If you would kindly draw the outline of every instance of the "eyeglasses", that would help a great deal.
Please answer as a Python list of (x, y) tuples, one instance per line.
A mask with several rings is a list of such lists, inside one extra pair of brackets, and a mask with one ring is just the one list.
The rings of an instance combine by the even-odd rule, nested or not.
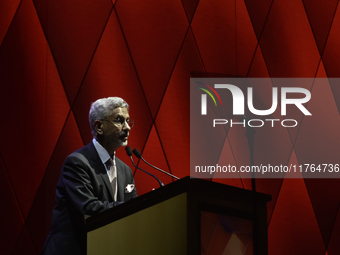
[(112, 121), (105, 119), (100, 119), (103, 121), (107, 121), (113, 125), (117, 126), (118, 127), (123, 127), (126, 122), (130, 128), (132, 128), (134, 124), (134, 121), (130, 120), (127, 120), (121, 117), (118, 117), (118, 118)]

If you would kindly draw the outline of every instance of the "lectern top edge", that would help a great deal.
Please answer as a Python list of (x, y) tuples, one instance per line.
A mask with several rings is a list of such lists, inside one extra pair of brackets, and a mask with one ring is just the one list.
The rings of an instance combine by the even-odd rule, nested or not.
[(271, 200), (271, 196), (266, 194), (256, 192), (215, 182), (201, 179), (191, 178), (188, 176), (181, 179), (149, 192), (120, 205), (94, 216), (86, 218), (85, 222), (86, 222), (87, 231), (91, 231), (97, 228), (147, 208), (183, 193), (187, 193), (192, 205), (194, 203), (200, 204), (203, 203), (214, 204), (221, 207), (229, 207), (231, 208), (241, 206), (248, 205), (249, 209), (251, 212), (254, 199), (259, 203), (266, 203)]

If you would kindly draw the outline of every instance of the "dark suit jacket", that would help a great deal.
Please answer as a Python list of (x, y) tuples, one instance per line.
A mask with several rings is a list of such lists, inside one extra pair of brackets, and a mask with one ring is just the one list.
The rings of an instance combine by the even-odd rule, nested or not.
[[(54, 254), (67, 255), (86, 254), (86, 231), (84, 223), (84, 219), (85, 215), (94, 215), (107, 209), (111, 208), (115, 205), (112, 188), (105, 168), (92, 142), (68, 156), (65, 160), (57, 186), (56, 191), (56, 205), (53, 210), (52, 217), (51, 230), (46, 242), (42, 254), (50, 255)], [(125, 193), (125, 187), (129, 184), (134, 184), (133, 174), (130, 168), (124, 163), (116, 157), (118, 191), (117, 196), (117, 200), (121, 202), (127, 201), (137, 196), (136, 188), (130, 193)]]

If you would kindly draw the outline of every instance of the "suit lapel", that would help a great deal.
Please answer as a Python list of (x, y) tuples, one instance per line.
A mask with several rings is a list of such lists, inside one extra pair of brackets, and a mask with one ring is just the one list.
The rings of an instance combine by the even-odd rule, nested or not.
[(117, 190), (117, 200), (120, 201), (124, 201), (125, 186), (126, 180), (124, 173), (123, 168), (124, 167), (122, 162), (116, 157), (117, 176), (118, 189)]
[(93, 144), (93, 142), (91, 142), (88, 147), (89, 147), (89, 156), (91, 163), (92, 166), (96, 172), (96, 173), (100, 175), (101, 177), (102, 182), (103, 182), (108, 190), (111, 197), (111, 201), (114, 201), (114, 199), (112, 187), (106, 170), (104, 165), (101, 160)]

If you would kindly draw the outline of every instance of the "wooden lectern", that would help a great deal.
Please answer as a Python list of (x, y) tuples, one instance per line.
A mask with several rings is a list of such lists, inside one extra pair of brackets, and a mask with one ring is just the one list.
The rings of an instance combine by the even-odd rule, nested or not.
[[(264, 255), (268, 254), (267, 235), (267, 203), (272, 198), (268, 195), (201, 179), (193, 179), (189, 177), (184, 178), (152, 191), (97, 215), (86, 219), (87, 231), (87, 255), (104, 255), (109, 254), (130, 255), (135, 254), (160, 255), (191, 254), (195, 255), (204, 254), (216, 254), (218, 250), (223, 254), (233, 254), (232, 249), (240, 249), (237, 254), (247, 254)], [(217, 232), (221, 232), (220, 236), (216, 237)]]

